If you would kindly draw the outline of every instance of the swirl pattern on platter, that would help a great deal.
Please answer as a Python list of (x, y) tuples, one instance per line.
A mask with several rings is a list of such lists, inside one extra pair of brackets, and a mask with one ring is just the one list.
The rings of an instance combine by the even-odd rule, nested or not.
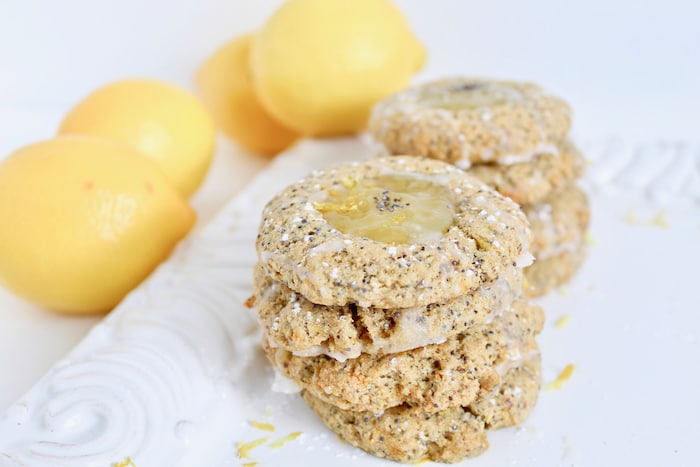
[(681, 141), (663, 141), (630, 145), (617, 138), (610, 138), (583, 144), (582, 151), (591, 162), (585, 177), (585, 182), (593, 189), (604, 191), (630, 191), (634, 194), (641, 194), (649, 200), (660, 202), (668, 202), (680, 200), (690, 200), (700, 204), (700, 143)]
[[(223, 396), (214, 382), (230, 373), (237, 342), (256, 331), (253, 318), (241, 305), (243, 294), (250, 289), (250, 274), (239, 274), (237, 270), (250, 270), (255, 259), (235, 254), (254, 241), (248, 234), (256, 229), (242, 230), (229, 223), (223, 236), (207, 230), (185, 245), (88, 335), (66, 358), (55, 365), (24, 398), (0, 417), (0, 465), (109, 465), (128, 456), (145, 465), (174, 464), (189, 441), (178, 428), (198, 422), (206, 411), (206, 404)], [(234, 219), (231, 209), (222, 218)]]

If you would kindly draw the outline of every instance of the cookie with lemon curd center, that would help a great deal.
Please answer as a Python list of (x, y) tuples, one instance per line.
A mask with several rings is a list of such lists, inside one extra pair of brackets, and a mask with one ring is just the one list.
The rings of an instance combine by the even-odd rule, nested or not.
[(390, 154), (413, 154), (427, 156), (466, 166), (473, 163), (493, 162), (508, 164), (526, 161), (541, 153), (557, 153), (556, 144), (564, 139), (570, 127), (571, 115), (569, 106), (563, 101), (546, 93), (538, 86), (528, 83), (462, 78), (452, 78), (430, 82), (398, 93), (378, 103), (373, 109), (369, 123), (369, 129), (375, 140), (382, 144)]
[(526, 219), (516, 204), (452, 165), (439, 161), (406, 156), (355, 163), (316, 172), (284, 189), (265, 206), (256, 244), (259, 262), (265, 273), (316, 304), (341, 306), (351, 303), (364, 307), (391, 308), (421, 306), (445, 301), (475, 290), (483, 283), (495, 279), (507, 269), (529, 258), (529, 229)]

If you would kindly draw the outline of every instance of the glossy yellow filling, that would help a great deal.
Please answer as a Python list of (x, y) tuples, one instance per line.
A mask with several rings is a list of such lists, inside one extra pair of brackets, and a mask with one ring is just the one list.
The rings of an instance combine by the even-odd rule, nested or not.
[(391, 244), (422, 243), (439, 240), (452, 224), (454, 217), (454, 208), (448, 191), (443, 187), (423, 178), (401, 174), (391, 174), (368, 180), (344, 179), (342, 188), (338, 190), (329, 190), (327, 200), (315, 204), (315, 208), (323, 214), (328, 223), (343, 233), (369, 238), (376, 241)]
[(509, 87), (493, 83), (489, 84), (481, 83), (470, 83), (463, 85), (458, 85), (448, 88), (440, 88), (427, 93), (421, 97), (421, 103), (427, 107), (438, 108), (451, 111), (474, 110), (480, 108), (497, 106), (520, 99), (519, 93), (515, 90)]

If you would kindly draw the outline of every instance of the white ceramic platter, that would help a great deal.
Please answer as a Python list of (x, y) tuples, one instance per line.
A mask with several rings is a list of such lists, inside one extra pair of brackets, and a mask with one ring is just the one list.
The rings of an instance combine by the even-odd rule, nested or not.
[[(255, 260), (254, 240), (262, 206), (278, 189), (315, 168), (367, 156), (370, 150), (360, 140), (304, 141), (276, 160), (204, 228), (194, 233), (166, 262), (15, 404), (0, 414), (0, 466), (107, 466), (130, 457), (137, 466), (239, 466), (251, 462), (272, 466), (375, 466), (395, 464), (375, 458), (337, 440), (296, 395), (272, 391), (273, 375), (258, 348), (260, 333), (252, 312), (241, 304), (250, 294), (251, 268)], [(541, 301), (549, 318), (541, 337), (545, 384), (572, 362), (576, 369), (560, 390), (543, 391), (531, 418), (521, 427), (491, 433), (488, 453), (463, 465), (478, 466), (700, 465), (697, 442), (700, 438), (700, 307), (697, 293), (700, 288), (700, 153), (696, 145), (664, 144), (628, 147), (609, 141), (584, 148), (593, 161), (584, 183), (592, 199), (591, 253), (581, 271), (569, 285)], [(238, 444), (270, 438), (249, 451), (249, 459), (239, 459)], [(250, 425), (254, 421), (273, 425), (272, 433)], [(553, 325), (564, 314), (571, 318), (565, 327)], [(285, 438), (292, 433), (302, 433), (294, 439)]]

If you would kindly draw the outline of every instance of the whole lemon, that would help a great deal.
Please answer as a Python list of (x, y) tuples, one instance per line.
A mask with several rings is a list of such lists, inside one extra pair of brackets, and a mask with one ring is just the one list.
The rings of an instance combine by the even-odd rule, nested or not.
[(211, 112), (218, 127), (229, 137), (251, 151), (266, 155), (275, 155), (290, 145), (300, 136), (274, 119), (262, 106), (253, 89), (249, 71), (249, 55), (253, 34), (249, 34), (240, 37), (226, 44), (219, 49), (205, 62), (196, 75), (196, 82), (205, 104)]
[(194, 212), (154, 162), (121, 145), (91, 137), (61, 137), (21, 148), (0, 163), (0, 279), (10, 290), (46, 308), (67, 313), (94, 313), (108, 311), (167, 257), (175, 245), (191, 228), (195, 219)]
[(80, 102), (66, 115), (58, 131), (59, 135), (73, 134), (96, 136), (125, 144), (156, 161), (182, 194), (188, 198), (201, 183), (211, 162), (215, 141), (215, 129), (211, 117), (201, 103), (191, 94), (180, 88), (165, 82), (145, 79), (129, 79), (109, 84), (95, 91)]
[(402, 13), (389, 0), (289, 0), (271, 17), (255, 37), (252, 47), (250, 64), (255, 89), (265, 108), (279, 121), (301, 133), (311, 135), (332, 135), (356, 132), (364, 128), (371, 108), (379, 100), (405, 87), (414, 73), (422, 67), (425, 60), (425, 50), (412, 33)]

